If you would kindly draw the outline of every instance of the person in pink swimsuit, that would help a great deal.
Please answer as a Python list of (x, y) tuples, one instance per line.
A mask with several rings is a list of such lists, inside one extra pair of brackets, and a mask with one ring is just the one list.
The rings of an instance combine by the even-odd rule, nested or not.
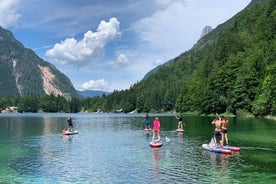
[(157, 134), (158, 140), (159, 142), (161, 138), (160, 137), (160, 122), (158, 117), (157, 116), (153, 122), (153, 133), (152, 142), (154, 142), (155, 134)]

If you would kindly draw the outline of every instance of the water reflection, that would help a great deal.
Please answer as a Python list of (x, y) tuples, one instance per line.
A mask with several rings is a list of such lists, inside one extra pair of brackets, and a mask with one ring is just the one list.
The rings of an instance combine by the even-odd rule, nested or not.
[(154, 182), (159, 182), (160, 180), (160, 162), (161, 158), (159, 150), (161, 149), (159, 148), (152, 148), (153, 157), (154, 159), (153, 174), (152, 173)]
[(66, 135), (62, 134), (62, 138), (67, 141), (72, 141), (73, 139), (73, 135)]
[(232, 178), (233, 168), (232, 161), (237, 162), (239, 156), (239, 152), (232, 152), (232, 154), (223, 154), (215, 153), (203, 150), (202, 154), (203, 156), (204, 157), (209, 159), (205, 161), (208, 163), (205, 163), (209, 168), (211, 172), (209, 174), (213, 181), (217, 183), (228, 183), (232, 181), (236, 178)]
[(150, 133), (151, 131), (147, 129), (144, 130), (144, 131), (147, 138), (149, 138)]
[[(81, 134), (62, 136), (61, 132), (66, 125), (67, 114), (62, 115), (54, 114), (52, 118), (45, 114), (41, 116), (7, 117), (0, 117), (0, 183), (35, 183), (90, 183), (241, 183), (247, 179), (251, 182), (265, 178), (264, 183), (268, 178), (272, 178), (271, 173), (275, 171), (275, 140), (275, 124), (262, 124), (258, 130), (256, 121), (246, 126), (247, 121), (238, 122), (231, 124), (231, 142), (241, 144), (241, 153), (234, 153), (230, 155), (223, 155), (201, 150), (201, 144), (208, 142), (213, 130), (208, 118), (200, 117), (184, 117), (186, 123), (185, 134), (177, 134), (175, 128), (174, 117), (162, 117), (162, 138), (165, 144), (160, 148), (151, 148), (149, 144), (152, 132), (144, 132), (144, 125), (140, 123), (141, 117), (129, 117), (132, 115), (114, 115), (100, 114), (92, 115), (80, 114), (70, 115), (74, 120), (74, 125)], [(168, 142), (165, 137), (170, 138)], [(244, 179), (239, 178), (240, 174)]]
[(183, 138), (183, 132), (178, 132), (178, 136), (179, 140), (182, 140)]

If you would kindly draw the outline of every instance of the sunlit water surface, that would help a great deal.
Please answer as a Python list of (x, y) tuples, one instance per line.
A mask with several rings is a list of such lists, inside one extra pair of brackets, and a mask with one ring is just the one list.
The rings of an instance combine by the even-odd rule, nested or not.
[[(201, 145), (209, 142), (214, 128), (210, 124), (212, 117), (204, 117), (184, 116), (185, 128), (184, 134), (176, 133), (177, 121), (174, 116), (166, 115), (158, 115), (161, 121), (162, 130), (161, 135), (164, 145), (160, 148), (152, 148), (148, 145), (151, 140), (152, 133), (148, 134), (144, 133), (143, 114), (9, 114), (1, 114), (0, 119), (0, 183), (254, 183), (268, 183), (276, 181), (276, 144), (275, 140), (276, 122), (262, 119), (242, 119), (230, 118), (229, 137), (231, 144), (242, 147), (240, 153), (234, 153), (230, 155), (222, 155), (202, 150)], [(62, 136), (61, 132), (66, 126), (66, 119), (70, 115), (74, 124), (74, 129), (78, 130), (80, 134), (69, 136)], [(152, 119), (157, 115), (151, 115)]]

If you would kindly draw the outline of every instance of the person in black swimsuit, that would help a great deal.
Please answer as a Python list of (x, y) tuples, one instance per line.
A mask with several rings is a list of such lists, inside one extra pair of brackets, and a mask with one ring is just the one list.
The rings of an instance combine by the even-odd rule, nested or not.
[(228, 134), (227, 136), (228, 130), (227, 129), (229, 122), (226, 118), (227, 117), (222, 116), (222, 122), (221, 120), (222, 124), (221, 132), (222, 134), (222, 147), (224, 143), (225, 140), (227, 146), (228, 144)]
[(183, 129), (183, 119), (181, 114), (180, 116), (176, 116), (176, 117), (178, 120), (178, 129)]
[(68, 131), (72, 131), (73, 129), (73, 125), (71, 117), (68, 117), (67, 121), (68, 125)]

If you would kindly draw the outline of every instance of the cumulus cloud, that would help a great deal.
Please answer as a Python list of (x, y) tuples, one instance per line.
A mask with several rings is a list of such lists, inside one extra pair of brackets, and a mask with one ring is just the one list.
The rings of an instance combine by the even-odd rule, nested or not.
[(81, 87), (82, 90), (103, 90), (107, 91), (108, 89), (108, 83), (103, 79), (99, 79), (101, 80), (95, 80), (97, 81), (91, 80), (89, 80), (89, 81), (82, 84)]
[(52, 49), (46, 51), (45, 55), (55, 62), (60, 62), (63, 64), (70, 64), (75, 65), (79, 67), (85, 66), (98, 61), (104, 54), (104, 49), (106, 44), (110, 41), (115, 39), (122, 34), (120, 32), (120, 25), (119, 21), (115, 18), (111, 18), (108, 22), (102, 20), (98, 27), (96, 32), (88, 31), (83, 36), (82, 40), (78, 41), (74, 38), (68, 38), (63, 41), (56, 43)]
[(130, 59), (131, 55), (130, 53), (119, 53), (117, 56), (115, 61), (109, 62), (109, 66), (113, 67), (113, 68), (122, 66), (126, 66), (130, 64), (129, 57)]
[(18, 14), (19, 8), (19, 1), (21, 0), (1, 0), (0, 7), (0, 26), (4, 27), (2, 28), (7, 28), (16, 25), (18, 20), (20, 16), (19, 12)]

